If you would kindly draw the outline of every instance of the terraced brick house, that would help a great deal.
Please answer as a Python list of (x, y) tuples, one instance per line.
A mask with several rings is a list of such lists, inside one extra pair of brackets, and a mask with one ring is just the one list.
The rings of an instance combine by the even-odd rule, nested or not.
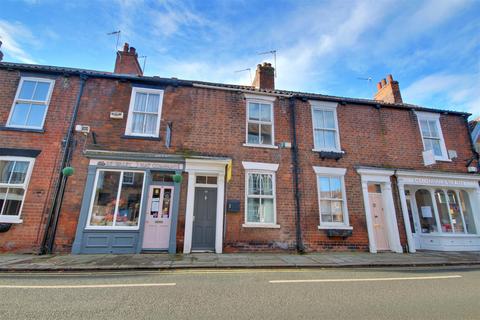
[[(371, 251), (414, 252), (418, 250), (480, 250), (480, 195), (477, 154), (470, 139), (467, 113), (422, 107), (403, 103), (398, 82), (390, 75), (378, 84), (378, 91), (372, 100), (322, 95), (275, 89), (274, 69), (267, 63), (258, 65), (252, 86), (246, 86), (143, 76), (135, 49), (126, 45), (118, 52), (114, 73), (65, 68), (0, 62), (2, 87), (0, 97), (1, 117), (0, 150), (27, 149), (40, 151), (25, 172), (23, 159), (2, 158), (0, 193), (2, 208), (1, 222), (14, 225), (0, 236), (3, 251), (48, 251), (82, 253), (192, 252), (196, 251), (231, 252), (276, 251)], [(34, 132), (10, 131), (11, 117), (18, 122), (16, 107), (24, 103), (45, 104), (45, 128)], [(32, 94), (23, 102), (27, 74), (42, 83), (55, 83), (51, 100), (32, 100)], [(25, 196), (16, 210), (16, 221), (8, 220), (14, 197), (9, 188), (23, 188)], [(52, 194), (37, 200), (37, 184), (58, 180), (55, 188), (45, 183), (43, 188)], [(47, 173), (39, 164), (45, 153), (52, 162)], [(34, 209), (41, 203), (50, 209)], [(57, 104), (55, 99), (66, 99), (64, 104)], [(27, 234), (32, 237), (28, 242), (22, 237)], [(60, 168), (68, 167), (60, 176)], [(69, 90), (65, 83), (75, 87)]]

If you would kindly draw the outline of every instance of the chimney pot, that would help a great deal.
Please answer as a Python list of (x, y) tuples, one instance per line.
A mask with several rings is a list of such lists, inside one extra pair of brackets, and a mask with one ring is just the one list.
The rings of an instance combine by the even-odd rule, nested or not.
[(116, 59), (114, 73), (138, 75), (139, 76), (143, 75), (143, 72), (138, 61), (138, 57), (136, 53), (136, 49), (134, 47), (130, 47), (128, 43), (124, 43), (123, 51), (118, 51)]
[(127, 43), (124, 44), (123, 52), (128, 52), (129, 50), (129, 44)]
[[(0, 51), (0, 63), (3, 59), (3, 53), (4, 52)], [(0, 42), (0, 50), (2, 45), (3, 44), (1, 40)]]
[(130, 47), (129, 53), (130, 52), (132, 54), (136, 54), (136, 49), (134, 47)]
[[(377, 91), (374, 96), (374, 100), (390, 103), (403, 103), (399, 86), (398, 82), (393, 80), (393, 76), (390, 74), (388, 74), (387, 77), (381, 80), (381, 82), (377, 83)], [(388, 79), (388, 84), (387, 82), (386, 78)]]

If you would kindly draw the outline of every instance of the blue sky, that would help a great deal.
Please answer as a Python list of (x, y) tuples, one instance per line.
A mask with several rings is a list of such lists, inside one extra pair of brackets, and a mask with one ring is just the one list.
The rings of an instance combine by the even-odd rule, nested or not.
[[(257, 63), (273, 60), (271, 55), (257, 55), (261, 51), (277, 50), (277, 88), (344, 96), (372, 98), (376, 82), (390, 73), (399, 81), (404, 101), (426, 106), (470, 112), (480, 117), (480, 0), (458, 0), (402, 1), (386, 0), (364, 1), (280, 1), (227, 0), (219, 1), (143, 1), (139, 0), (107, 1), (2, 0), (0, 11), (0, 38), (5, 61), (55, 65), (112, 71), (115, 58), (115, 37), (105, 34), (115, 30), (121, 30), (120, 48), (124, 41), (137, 48), (139, 55), (147, 55), (146, 74), (208, 81), (250, 84), (249, 73), (234, 71), (250, 68), (253, 74)], [(371, 82), (359, 78), (372, 77)]]

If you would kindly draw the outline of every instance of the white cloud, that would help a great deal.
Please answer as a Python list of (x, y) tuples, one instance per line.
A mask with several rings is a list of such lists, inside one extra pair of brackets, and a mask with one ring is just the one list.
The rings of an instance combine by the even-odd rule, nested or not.
[(433, 106), (444, 109), (453, 108), (457, 110), (459, 109), (471, 113), (476, 116), (480, 115), (480, 98), (477, 96), (480, 91), (480, 74), (470, 75), (472, 74), (453, 74), (437, 73), (428, 75), (414, 82), (402, 91), (403, 97), (406, 101), (421, 105), (433, 98), (444, 103), (442, 106)]
[(34, 37), (29, 29), (22, 24), (18, 22), (14, 22), (12, 23), (4, 20), (0, 20), (0, 39), (3, 43), (2, 47), (4, 54), (11, 59), (26, 63), (30, 63), (35, 64), (36, 62), (27, 52), (24, 48), (25, 46), (29, 46), (29, 50), (39, 45), (38, 40)]

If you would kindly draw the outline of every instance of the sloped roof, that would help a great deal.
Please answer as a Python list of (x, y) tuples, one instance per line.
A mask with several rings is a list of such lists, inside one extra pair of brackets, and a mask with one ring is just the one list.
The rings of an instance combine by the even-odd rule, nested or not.
[(457, 111), (426, 107), (405, 103), (391, 103), (369, 99), (327, 95), (315, 93), (274, 89), (275, 90), (263, 89), (258, 89), (252, 86), (230, 84), (191, 80), (172, 78), (164, 78), (156, 76), (141, 76), (126, 74), (119, 74), (110, 72), (76, 68), (42, 65), (5, 62), (0, 62), (0, 68), (5, 69), (18, 70), (32, 72), (38, 72), (56, 74), (82, 75), (86, 76), (116, 79), (121, 79), (142, 82), (169, 84), (188, 86), (206, 86), (214, 88), (237, 90), (245, 92), (260, 93), (316, 100), (322, 100), (353, 104), (357, 104), (400, 108), (412, 110), (455, 114), (468, 117), (472, 114)]

